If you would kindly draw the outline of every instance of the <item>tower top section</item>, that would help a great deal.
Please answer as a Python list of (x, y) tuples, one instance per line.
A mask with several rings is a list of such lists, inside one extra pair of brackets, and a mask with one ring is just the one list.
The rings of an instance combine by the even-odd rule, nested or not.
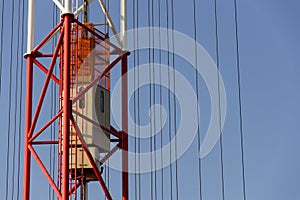
[[(113, 33), (120, 47), (124, 50), (126, 50), (127, 46), (127, 39), (126, 35), (127, 27), (127, 0), (120, 0), (120, 26), (119, 33), (114, 25), (113, 21), (110, 16), (103, 1), (104, 0), (98, 0), (98, 1), (103, 12), (106, 18), (107, 22)], [(51, 0), (60, 10), (62, 15), (69, 14), (73, 14), (76, 16), (78, 15), (85, 10), (86, 5), (92, 3), (93, 0), (82, 0), (82, 5), (80, 6), (78, 5), (78, 1), (74, 2), (74, 0)], [(32, 52), (34, 45), (34, 19), (35, 11), (34, 7), (35, 3), (35, 0), (28, 0), (28, 24), (27, 31), (28, 29), (27, 36), (27, 50), (26, 54), (30, 54)]]

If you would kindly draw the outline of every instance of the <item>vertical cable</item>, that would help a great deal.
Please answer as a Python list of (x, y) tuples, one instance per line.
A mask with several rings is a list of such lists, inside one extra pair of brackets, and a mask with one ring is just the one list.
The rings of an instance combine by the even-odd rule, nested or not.
[[(154, 33), (154, 29), (153, 29), (155, 25), (154, 16), (154, 0), (152, 0), (152, 13), (151, 11), (152, 19), (152, 26), (151, 24), (152, 32), (152, 63), (153, 83), (151, 84), (153, 89), (153, 98), (152, 103), (155, 104), (156, 99), (155, 80), (155, 64), (154, 66), (155, 60), (155, 48), (154, 50), (155, 45), (154, 41), (155, 37)], [(154, 186), (153, 190), (154, 194), (154, 198), (157, 199), (157, 187), (156, 182), (157, 178), (156, 163), (156, 131), (155, 133), (156, 127), (156, 122), (155, 118), (156, 116), (156, 112), (154, 108), (153, 113), (154, 118), (153, 123), (153, 136), (150, 138), (153, 138), (153, 148), (154, 156), (153, 154), (154, 160)]]
[(169, 33), (169, 4), (168, 0), (166, 0), (166, 14), (167, 32), (167, 50), (168, 48), (167, 55), (167, 66), (169, 67), (168, 72), (168, 128), (169, 134), (170, 152), (169, 158), (170, 164), (169, 162), (170, 178), (170, 196), (171, 200), (173, 199), (173, 191), (172, 168), (172, 147), (171, 142), (172, 138), (171, 131), (171, 102), (170, 104), (171, 98), (171, 93), (170, 89), (171, 85), (170, 80), (170, 54)]
[[(138, 150), (139, 154), (138, 165), (139, 172), (138, 176), (139, 190), (139, 199), (142, 199), (141, 190), (141, 174), (140, 176), (141, 168), (141, 164), (140, 166), (141, 160), (141, 146), (140, 123), (141, 125), (140, 116), (140, 84), (140, 78), (139, 67), (138, 66), (137, 68), (137, 85), (138, 83), (137, 90), (137, 103), (138, 107), (137, 111), (138, 127)], [(136, 50), (137, 56), (137, 67), (140, 63), (139, 56), (139, 31), (136, 32), (137, 46), (137, 52)], [(137, 0), (136, 3), (136, 22), (137, 30), (139, 27), (139, 1)]]
[(242, 174), (243, 194), (243, 199), (246, 200), (246, 187), (245, 172), (245, 168), (244, 149), (244, 139), (243, 126), (242, 107), (241, 88), (241, 81), (240, 62), (239, 42), (238, 27), (238, 15), (237, 0), (234, 0), (234, 12), (235, 24), (235, 28), (236, 48), (236, 56), (237, 70), (238, 78), (237, 76), (238, 82), (238, 90), (239, 110), (239, 116), (240, 120), (239, 122), (240, 136), (241, 156)]
[[(23, 90), (23, 86), (22, 88), (23, 82), (23, 69), (24, 65), (23, 64), (24, 62), (22, 56), (21, 59), (21, 69), (19, 75), (20, 73), (20, 88), (19, 107), (19, 116), (18, 139), (19, 137), (17, 152), (18, 152), (17, 159), (17, 195), (16, 193), (17, 199), (21, 199), (20, 194), (21, 194), (20, 189), (20, 183), (21, 179), (20, 174), (21, 156), (21, 140), (22, 136), (21, 132), (22, 122), (22, 115), (23, 117), (22, 108)], [(25, 4), (25, 0), (22, 0), (22, 7), (21, 5), (22, 11), (22, 19), (21, 38), (21, 52), (23, 52), (24, 48), (24, 26)]]
[[(107, 167), (108, 166), (104, 165), (104, 170), (103, 168), (104, 172), (104, 180), (107, 184), (108, 177), (107, 172)], [(107, 200), (105, 193), (103, 193), (104, 199)]]
[[(58, 99), (58, 88), (57, 84), (54, 84), (54, 92), (55, 90), (54, 97), (55, 100), (54, 105), (54, 112), (57, 113), (58, 111), (58, 104), (59, 106)], [(54, 178), (56, 164), (56, 160), (55, 158), (52, 164), (52, 174)], [(58, 9), (55, 5), (55, 24), (59, 23), (58, 22)], [(58, 154), (56, 154), (56, 149), (58, 149), (57, 145), (54, 149), (53, 147), (53, 154), (57, 159)], [(55, 198), (55, 193), (53, 189), (52, 191), (52, 200), (56, 199)], [(58, 138), (58, 133), (54, 132), (53, 139)], [(59, 71), (59, 67), (56, 67), (55, 70), (55, 75), (57, 75)], [(58, 130), (58, 129), (55, 122), (54, 125), (54, 130)], [(57, 41), (57, 36), (55, 36), (54, 39), (55, 45)], [(58, 153), (58, 150), (57, 151)]]
[(175, 55), (174, 50), (175, 46), (174, 33), (175, 29), (174, 12), (174, 0), (171, 0), (171, 5), (172, 29), (172, 55), (173, 73), (173, 87), (174, 91), (173, 93), (173, 97), (174, 105), (173, 103), (174, 115), (174, 119), (173, 117), (174, 123), (174, 132), (175, 150), (175, 185), (176, 199), (178, 200), (179, 192), (178, 168), (177, 149), (177, 136), (176, 138), (177, 130), (177, 113), (176, 108), (177, 110), (176, 101), (176, 89), (175, 70)]
[(225, 200), (225, 188), (224, 171), (223, 152), (222, 130), (221, 125), (222, 124), (221, 119), (222, 118), (220, 98), (220, 85), (219, 68), (220, 70), (219, 63), (219, 43), (218, 30), (218, 26), (217, 7), (217, 0), (214, 0), (214, 10), (215, 28), (215, 35), (216, 45), (217, 69), (217, 74), (218, 92), (218, 100), (219, 118), (219, 124), (220, 138), (219, 142), (220, 146), (220, 154), (221, 172), (221, 183), (222, 189), (221, 187), (222, 195), (222, 199)]
[[(49, 145), (49, 161), (50, 175), (53, 175), (51, 174), (52, 172), (52, 145)], [(53, 111), (53, 102), (52, 104), (53, 98), (53, 94), (52, 85), (51, 85), (50, 102), (50, 115), (52, 119)], [(48, 184), (48, 199), (51, 200), (51, 186), (52, 185)], [(52, 26), (53, 28), (54, 20), (54, 6), (55, 6), (53, 3), (52, 8)], [(52, 128), (53, 130), (52, 124), (50, 127), (50, 141), (52, 138), (53, 132)], [(52, 45), (51, 50), (53, 53), (53, 42), (52, 40)]]
[[(133, 4), (132, 10), (133, 16), (133, 47), (135, 51), (134, 50), (133, 57), (134, 76), (133, 80), (134, 84), (134, 87), (135, 89), (137, 84), (136, 81), (136, 40), (136, 0), (133, 0)], [(135, 125), (134, 130), (134, 146), (135, 158), (134, 163), (135, 167), (134, 180), (134, 184), (135, 188), (134, 192), (135, 200), (139, 199), (138, 198), (137, 181), (138, 183), (137, 170), (137, 129), (137, 125)], [(134, 107), (133, 106), (134, 117), (134, 123), (137, 124), (137, 108), (136, 110), (137, 96), (135, 90), (134, 93), (133, 101)]]
[[(159, 0), (158, 1), (158, 23), (159, 33), (158, 37), (159, 43), (159, 58), (160, 70), (159, 75), (160, 85), (159, 89), (160, 95), (159, 93), (160, 109), (160, 145), (160, 149), (162, 149), (163, 145), (163, 135), (162, 116), (162, 103), (163, 105), (162, 96), (162, 69), (161, 71), (162, 58), (161, 39), (161, 8), (160, 10), (161, 5), (161, 1)], [(161, 168), (161, 196), (162, 200), (164, 199), (164, 168)], [(162, 166), (163, 160), (163, 153), (161, 150), (161, 158), (160, 162)]]
[(0, 66), (0, 95), (1, 97), (2, 85), (2, 74), (3, 58), (3, 42), (4, 36), (3, 38), (4, 32), (4, 12), (5, 4), (5, 0), (2, 0), (1, 20), (1, 38), (0, 43), (1, 41), (0, 46), (0, 63), (1, 61)]
[[(199, 83), (198, 64), (198, 60), (197, 53), (198, 55), (197, 46), (197, 15), (196, 10), (197, 3), (196, 5), (196, 0), (193, 0), (193, 8), (194, 26), (194, 35), (195, 47), (194, 45), (195, 51), (195, 74), (196, 84), (195, 84), (197, 100), (197, 121), (198, 125), (197, 130), (197, 138), (198, 152), (200, 152), (201, 143), (200, 126), (200, 122), (199, 103)], [(198, 163), (198, 170), (199, 188), (199, 194), (200, 200), (202, 200), (202, 164), (201, 159), (199, 156)]]
[[(149, 33), (148, 42), (149, 42), (148, 55), (149, 74), (149, 83), (150, 81), (149, 88), (149, 109), (152, 105), (152, 83), (151, 85), (152, 79), (151, 60), (151, 35), (150, 31), (151, 23), (151, 0), (148, 0), (148, 26), (149, 30), (148, 35)], [(152, 156), (153, 148), (153, 137), (152, 132), (153, 134), (152, 119), (152, 110), (150, 108), (150, 155), (150, 170), (151, 168), (150, 177), (150, 199), (153, 199), (153, 159), (153, 154)]]
[(110, 172), (109, 167), (110, 169), (109, 165), (110, 167), (109, 162), (109, 158), (107, 161), (107, 189), (110, 190)]
[[(51, 84), (50, 105), (50, 109), (51, 109), (50, 113), (51, 119), (53, 116), (54, 111), (55, 113), (54, 102), (54, 95), (55, 91), (54, 84), (57, 84), (52, 82)], [(54, 177), (53, 164), (53, 157), (54, 159), (53, 150), (53, 145), (49, 145), (49, 163), (50, 173), (51, 177)], [(53, 3), (52, 8), (52, 27), (56, 26), (55, 25), (55, 7), (56, 7)], [(51, 124), (50, 129), (50, 140), (53, 140), (54, 136), (54, 134), (53, 134), (55, 130), (53, 124)], [(52, 188), (50, 184), (48, 186), (48, 199), (50, 200), (52, 196)], [(52, 52), (54, 51), (55, 45), (55, 41), (53, 37), (52, 42)]]
[(13, 46), (14, 36), (13, 38), (14, 28), (13, 24), (14, 20), (14, 0), (12, 0), (12, 5), (11, 22), (12, 26), (11, 27), (11, 31), (10, 50), (10, 55), (9, 74), (9, 84), (8, 86), (9, 90), (9, 94), (8, 99), (9, 97), (8, 114), (8, 119), (7, 138), (7, 145), (6, 164), (6, 176), (5, 195), (6, 199), (8, 199), (9, 191), (9, 181), (10, 163), (10, 144), (11, 138), (10, 140), (11, 128), (11, 115), (12, 111), (11, 107), (12, 97), (12, 71), (13, 53)]
[(11, 193), (12, 193), (12, 199), (14, 199), (15, 193), (15, 178), (16, 164), (16, 160), (17, 154), (20, 152), (17, 152), (17, 145), (15, 144), (19, 143), (20, 137), (19, 139), (19, 134), (17, 134), (17, 119), (18, 101), (17, 102), (19, 91), (19, 80), (18, 75), (20, 66), (19, 65), (20, 57), (22, 60), (22, 57), (20, 55), (20, 47), (19, 49), (20, 43), (20, 23), (21, 17), (20, 19), (21, 13), (21, 4), (20, 0), (18, 0), (18, 8), (17, 14), (18, 12), (17, 25), (17, 51), (16, 58), (17, 56), (16, 63), (15, 80), (15, 84), (14, 103), (14, 131), (13, 136), (14, 134), (13, 149), (13, 155), (12, 178), (11, 178), (13, 181)]
[[(57, 113), (59, 109), (59, 88), (57, 84), (54, 84), (54, 106), (54, 113)], [(57, 160), (58, 156), (58, 146), (56, 146), (53, 149), (54, 160), (52, 164), (52, 171), (53, 177), (54, 177), (56, 170), (57, 172), (58, 162)], [(60, 12), (57, 6), (55, 6), (55, 24), (59, 24), (58, 23), (60, 19)], [(57, 123), (54, 123), (53, 126), (54, 130), (56, 130), (53, 135), (53, 139), (55, 139), (59, 137), (58, 134), (59, 133)], [(54, 72), (57, 77), (59, 73), (59, 66), (56, 66)], [(54, 38), (54, 45), (53, 47), (54, 49), (58, 39), (58, 35), (57, 34)], [(56, 199), (55, 198), (55, 193), (53, 189), (52, 191), (52, 200)]]

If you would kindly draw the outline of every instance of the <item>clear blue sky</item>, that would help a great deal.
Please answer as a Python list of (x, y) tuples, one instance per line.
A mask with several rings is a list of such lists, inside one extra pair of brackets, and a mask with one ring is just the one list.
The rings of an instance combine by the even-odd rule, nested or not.
[[(296, 0), (237, 0), (238, 6), (238, 19), (240, 43), (242, 107), (244, 124), (246, 191), (248, 200), (280, 200), (284, 199), (293, 200), (300, 199), (298, 184), (300, 179), (299, 143), (300, 139), (298, 118), (300, 111), (300, 98), (299, 59), (300, 41), (299, 12), (300, 2)], [(225, 198), (231, 200), (242, 200), (241, 160), (239, 126), (235, 38), (233, 0), (217, 0), (218, 8), (218, 14), (220, 69), (226, 89), (228, 108), (223, 134), (224, 169), (225, 181)], [(15, 0), (15, 22), (11, 24), (11, 1), (5, 1), (4, 24), (4, 49), (2, 63), (3, 72), (2, 81), (2, 92), (0, 98), (1, 111), (0, 118), (0, 129), (2, 133), (2, 145), (0, 145), (0, 182), (2, 186), (0, 190), (0, 199), (5, 199), (5, 180), (7, 145), (7, 136), (10, 135), (10, 153), (13, 153), (14, 133), (14, 123), (20, 123), (11, 116), (11, 128), (8, 134), (9, 83), (10, 39), (14, 38), (12, 51), (18, 58), (13, 60), (12, 70), (14, 78), (18, 60), (20, 73), (20, 61), (25, 49), (17, 48), (17, 8), (19, 0)], [(179, 181), (179, 199), (199, 199), (199, 193), (197, 149), (196, 139), (189, 149), (178, 161)], [(201, 0), (197, 2), (197, 40), (216, 61), (215, 44), (214, 5), (212, 0), (208, 1)], [(209, 155), (203, 160), (202, 177), (204, 200), (221, 200), (220, 155), (220, 148), (218, 144)], [(193, 38), (193, 0), (186, 1), (175, 1), (175, 29)], [(36, 43), (42, 39), (52, 27), (52, 4), (50, 0), (36, 1)], [(32, 199), (48, 199), (48, 189), (45, 179), (35, 164), (33, 164), (32, 186), (37, 188), (33, 189)], [(206, 130), (210, 117), (208, 91), (201, 78), (200, 82), (201, 112), (201, 133)], [(181, 59), (175, 58), (175, 67), (190, 80), (192, 85), (195, 84), (193, 68)], [(119, 173), (111, 170), (110, 186), (113, 198), (120, 199)], [(150, 199), (150, 175), (145, 173), (142, 177), (142, 199)], [(140, 1), (139, 26), (143, 27), (147, 26), (147, 1)], [(110, 9), (113, 19), (118, 27), (118, 14), (119, 10), (118, 1), (110, 1)], [(169, 168), (164, 169), (165, 199), (170, 199), (169, 180)], [(15, 181), (11, 179), (12, 173), (13, 158), (10, 158), (9, 191), (9, 199), (11, 199), (12, 183), (15, 183), (15, 191), (14, 198), (16, 199), (16, 176)], [(97, 194), (103, 196), (97, 184), (91, 184), (90, 199), (98, 199)], [(38, 98), (43, 76), (39, 73), (36, 78), (35, 103)], [(166, 28), (165, 1), (161, 0), (161, 25)], [(145, 99), (142, 108), (143, 122), (147, 123), (147, 110), (149, 102)], [(132, 28), (132, 1), (128, 1), (129, 28)], [(130, 179), (131, 188), (130, 199), (134, 199), (134, 175)], [(140, 63), (148, 62), (147, 51), (141, 53)], [(14, 105), (15, 98), (19, 99), (19, 95), (15, 96), (13, 91), (12, 96), (12, 112), (16, 109)], [(93, 10), (93, 20), (100, 9), (95, 6)], [(23, 68), (23, 95), (25, 91), (25, 72)], [(48, 149), (39, 149), (46, 159)], [(148, 88), (142, 88), (146, 98), (149, 93)], [(129, 61), (129, 66), (133, 67), (133, 53)], [(161, 186), (158, 182), (158, 198), (161, 194)], [(49, 103), (42, 112), (49, 113)], [(49, 118), (41, 118), (39, 126)], [(158, 26), (158, 19), (155, 15), (155, 26)], [(12, 84), (14, 88), (17, 80), (13, 79)], [(11, 25), (15, 33), (11, 34)], [(24, 94), (22, 108), (24, 112)], [(154, 0), (156, 7), (159, 0)], [(95, 22), (101, 22), (100, 17)], [(19, 84), (21, 74), (18, 74)], [(162, 60), (166, 64), (166, 57)], [(25, 22), (27, 17), (26, 7)], [(156, 173), (161, 176), (161, 171)], [(22, 42), (26, 45), (26, 39)]]

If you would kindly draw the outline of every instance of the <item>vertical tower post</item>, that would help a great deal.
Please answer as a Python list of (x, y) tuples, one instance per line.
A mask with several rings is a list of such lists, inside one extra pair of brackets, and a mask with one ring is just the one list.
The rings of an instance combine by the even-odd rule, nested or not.
[(70, 125), (71, 104), (70, 99), (70, 49), (71, 27), (71, 23), (73, 16), (73, 14), (63, 14), (64, 24), (64, 49), (63, 78), (63, 117), (62, 121), (63, 125), (63, 145), (62, 150), (63, 148), (62, 169), (62, 198), (63, 200), (67, 200), (69, 195), (69, 147)]
[(33, 49), (34, 43), (34, 0), (28, 0), (28, 21), (27, 43), (27, 54), (30, 54)]
[[(128, 67), (127, 64), (127, 55), (125, 55), (122, 59), (122, 67), (121, 71), (122, 75), (122, 128), (123, 132), (122, 137), (122, 200), (128, 200), (129, 187), (128, 186), (128, 95), (127, 74)], [(120, 32), (121, 48), (122, 50), (126, 50), (127, 46), (127, 39), (126, 35), (127, 27), (127, 0), (120, 0)]]
[(25, 200), (29, 200), (30, 196), (30, 170), (31, 156), (30, 151), (28, 147), (29, 141), (29, 136), (28, 134), (31, 126), (32, 116), (32, 96), (33, 74), (33, 63), (31, 55), (30, 55), (34, 45), (34, 0), (28, 0), (28, 11), (27, 44), (27, 52), (25, 56), (27, 60), (26, 79), (26, 99), (25, 122), (25, 134), (24, 139), (25, 137), (24, 152), (24, 177), (23, 181), (24, 186), (23, 193), (23, 199)]
[(122, 128), (123, 132), (122, 137), (122, 200), (128, 200), (128, 193), (129, 189), (128, 184), (128, 93), (127, 76), (127, 72), (128, 68), (127, 63), (127, 53), (122, 59), (122, 67), (121, 71), (122, 75)]
[(121, 44), (121, 48), (124, 50), (126, 50), (127, 46), (127, 39), (126, 35), (127, 27), (127, 0), (120, 0), (120, 34)]
[(24, 152), (24, 178), (23, 185), (24, 183), (23, 199), (25, 200), (29, 200), (30, 196), (30, 171), (31, 155), (28, 147), (29, 141), (29, 136), (28, 134), (31, 126), (32, 116), (32, 95), (33, 75), (33, 65), (32, 58), (30, 54), (27, 54), (26, 57), (27, 61), (26, 80), (26, 101), (25, 122), (25, 134), (24, 139), (25, 137)]
[(65, 6), (65, 10), (64, 14), (71, 14), (72, 12), (72, 0), (65, 0), (64, 3), (65, 1), (65, 5), (64, 8)]

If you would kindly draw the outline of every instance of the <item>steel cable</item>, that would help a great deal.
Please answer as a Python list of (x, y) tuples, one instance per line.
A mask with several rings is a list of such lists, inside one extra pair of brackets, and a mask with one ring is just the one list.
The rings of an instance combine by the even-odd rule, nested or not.
[(14, 21), (14, 0), (10, 2), (12, 2), (11, 22), (12, 26), (11, 27), (11, 32), (10, 49), (10, 53), (9, 69), (9, 84), (8, 86), (9, 90), (8, 101), (9, 99), (8, 106), (8, 120), (7, 137), (7, 141), (6, 168), (6, 177), (5, 194), (6, 200), (8, 199), (9, 191), (9, 183), (10, 165), (10, 159), (11, 155), (10, 150), (10, 144), (11, 138), (10, 140), (11, 128), (11, 118), (12, 110), (11, 106), (12, 102), (12, 74), (13, 70), (12, 66), (13, 58), (13, 49), (14, 39), (13, 35), (14, 31), (14, 25), (13, 27)]
[(169, 161), (170, 161), (169, 165), (170, 187), (170, 199), (172, 200), (173, 198), (173, 190), (172, 167), (172, 161), (171, 163), (172, 157), (172, 147), (171, 142), (172, 138), (171, 131), (171, 93), (170, 89), (171, 85), (170, 80), (170, 53), (169, 34), (169, 4), (168, 0), (166, 0), (166, 17), (167, 35), (167, 66), (169, 67), (168, 72), (168, 127), (169, 137), (170, 149)]
[(219, 60), (220, 62), (219, 51), (219, 45), (218, 26), (217, 5), (217, 0), (214, 0), (214, 11), (215, 29), (215, 40), (216, 44), (215, 48), (216, 52), (216, 57), (217, 71), (217, 75), (218, 93), (218, 101), (219, 119), (219, 124), (220, 138), (219, 142), (220, 146), (220, 154), (221, 172), (221, 185), (222, 199), (225, 200), (225, 184), (224, 169), (223, 150), (223, 140), (221, 124), (222, 124), (221, 118), (222, 118), (221, 108), (220, 85), (220, 77), (219, 73), (220, 67)]
[[(159, 93), (160, 109), (160, 149), (162, 149), (163, 145), (163, 134), (162, 117), (162, 106), (163, 102), (162, 99), (162, 69), (161, 71), (162, 58), (161, 39), (161, 8), (160, 10), (161, 5), (161, 1), (159, 0), (158, 1), (158, 23), (159, 33), (158, 37), (159, 43), (159, 63), (160, 67), (159, 80), (160, 82)], [(164, 168), (162, 168), (161, 171), (161, 196), (162, 200), (164, 199)], [(161, 150), (161, 164), (162, 166), (163, 160), (163, 153)]]
[(176, 86), (175, 69), (176, 71), (175, 64), (175, 52), (174, 54), (175, 44), (174, 34), (175, 28), (175, 21), (174, 14), (175, 16), (174, 5), (174, 0), (171, 0), (171, 5), (172, 31), (172, 56), (173, 74), (173, 91), (174, 89), (173, 95), (173, 99), (174, 119), (173, 117), (174, 123), (174, 133), (175, 151), (175, 185), (176, 199), (178, 200), (179, 192), (179, 187), (178, 172), (178, 168), (177, 149), (177, 136), (176, 138), (177, 130), (177, 117), (176, 94)]
[[(135, 32), (136, 28), (136, 0), (133, 0), (133, 4), (132, 2), (133, 8), (132, 6), (133, 14), (133, 30), (134, 28), (133, 37), (133, 46), (135, 50), (133, 54), (133, 60), (134, 74), (133, 81), (134, 87), (135, 89), (137, 84), (136, 81), (136, 59), (136, 36)], [(135, 124), (134, 131), (134, 143), (135, 161), (135, 168), (134, 179), (135, 191), (134, 189), (135, 200), (139, 199), (138, 198), (138, 194), (137, 185), (138, 181), (137, 170), (137, 155), (136, 157), (137, 149), (137, 141), (138, 143), (137, 136), (137, 127)], [(137, 97), (136, 92), (134, 92), (133, 96), (133, 100), (134, 108), (133, 106), (134, 118), (134, 123), (137, 123), (137, 111), (136, 107)]]
[(1, 17), (1, 31), (0, 48), (0, 63), (1, 61), (0, 66), (0, 95), (1, 97), (2, 87), (2, 74), (3, 58), (3, 48), (4, 32), (4, 12), (5, 4), (5, 0), (2, 0), (2, 4)]
[(244, 140), (243, 125), (242, 106), (241, 87), (241, 81), (240, 62), (240, 56), (238, 28), (238, 13), (237, 0), (234, 0), (234, 16), (235, 28), (236, 48), (236, 59), (238, 86), (238, 91), (239, 111), (239, 116), (240, 120), (239, 122), (240, 136), (241, 156), (242, 174), (243, 194), (243, 199), (246, 200), (246, 189), (245, 170), (244, 150)]
[[(140, 166), (141, 158), (141, 138), (140, 127), (139, 125), (141, 124), (140, 113), (140, 88), (139, 82), (140, 84), (140, 78), (139, 67), (138, 67), (137, 67), (137, 106), (138, 104), (137, 110), (138, 128), (138, 158), (139, 156), (138, 163), (138, 167), (139, 171), (138, 175), (139, 191), (139, 199), (142, 199), (141, 182), (141, 174), (140, 176), (141, 168), (141, 164)], [(137, 58), (137, 62), (136, 60), (137, 66), (138, 66), (139, 66), (140, 62), (139, 55), (140, 55), (139, 46), (139, 33), (137, 30), (136, 35), (136, 39), (137, 43), (136, 42), (137, 48), (137, 52), (136, 50)], [(139, 27), (139, 1), (137, 0), (136, 3), (136, 26), (138, 30)]]
[[(156, 126), (156, 121), (154, 118), (153, 123), (153, 134), (151, 138), (152, 139), (153, 137), (153, 147), (152, 152), (154, 151), (154, 189), (153, 187), (154, 198), (157, 199), (157, 187), (156, 182), (157, 178), (156, 163), (156, 132), (155, 134)], [(153, 97), (152, 104), (155, 104), (156, 99), (155, 80), (155, 65), (154, 67), (155, 59), (154, 39), (155, 39), (154, 29), (152, 29), (152, 63), (153, 83), (152, 82)], [(155, 26), (154, 13), (154, 0), (152, 0), (152, 13), (151, 11), (152, 19), (152, 23), (151, 27), (153, 28)], [(155, 108), (153, 111), (153, 116), (155, 117), (156, 115)]]
[[(55, 104), (56, 99), (54, 99), (54, 93), (56, 92), (54, 83), (52, 81), (51, 85), (50, 102), (50, 110), (51, 108), (50, 114), (51, 118), (53, 117), (53, 113), (55, 113), (55, 107), (54, 102)], [(50, 170), (49, 170), (52, 177), (54, 177), (54, 170), (53, 161), (54, 156), (53, 149), (52, 145), (49, 145), (49, 166)], [(54, 27), (56, 23), (55, 19), (56, 13), (55, 7), (56, 9), (56, 7), (53, 3), (52, 8), (52, 28)], [(50, 127), (50, 140), (53, 140), (54, 138), (54, 134), (55, 128), (52, 123)], [(49, 200), (53, 198), (52, 188), (50, 184), (48, 186), (48, 196)], [(52, 45), (51, 49), (53, 53), (55, 46), (55, 38), (53, 38), (52, 41)]]
[[(198, 66), (198, 62), (197, 53), (198, 55), (197, 46), (197, 15), (196, 10), (197, 3), (196, 5), (196, 0), (193, 0), (193, 8), (194, 26), (194, 35), (195, 47), (194, 45), (195, 51), (194, 49), (195, 53), (195, 77), (196, 83), (195, 83), (197, 102), (197, 120), (198, 124), (197, 131), (197, 138), (198, 152), (200, 152), (201, 141), (200, 128), (200, 122), (199, 103), (199, 79)], [(199, 178), (198, 176), (199, 184), (199, 194), (200, 200), (202, 200), (202, 164), (201, 159), (199, 156), (198, 163), (198, 172)]]
[[(152, 168), (153, 164), (153, 158), (152, 154), (153, 150), (153, 146), (152, 131), (153, 131), (152, 124), (152, 111), (150, 108), (150, 172), (151, 170), (150, 175), (150, 199), (153, 199), (153, 172)], [(152, 87), (151, 80), (152, 82), (151, 59), (151, 37), (150, 28), (148, 34), (148, 40), (149, 46), (148, 51), (148, 55), (149, 81), (150, 82), (149, 87), (149, 108), (151, 107), (152, 103), (152, 97), (151, 99), (152, 93)], [(152, 26), (151, 25), (151, 13), (150, 15), (151, 9), (151, 5), (150, 1), (152, 0), (148, 0), (148, 11), (147, 15), (148, 23), (148, 27)]]
[[(21, 87), (21, 85), (19, 85), (19, 82), (18, 74), (20, 70), (18, 69), (20, 68), (19, 64), (20, 60), (22, 63), (22, 58), (20, 55), (20, 32), (21, 8), (21, 4), (20, 0), (18, 0), (18, 5), (17, 10), (18, 8), (17, 29), (17, 43), (16, 47), (17, 51), (16, 55), (17, 57), (16, 61), (15, 80), (15, 84), (14, 103), (14, 127), (14, 131), (13, 152), (12, 175), (12, 179), (13, 181), (11, 193), (12, 193), (12, 199), (14, 199), (15, 193), (15, 179), (16, 163), (16, 158), (20, 152), (18, 151), (17, 150), (17, 143), (19, 144), (20, 136), (21, 135), (17, 134), (17, 118), (18, 106), (22, 106), (19, 104), (18, 103), (18, 94), (20, 94), (19, 90), (19, 86)], [(19, 178), (18, 176), (17, 179)]]
[[(20, 80), (21, 87), (20, 88), (19, 107), (19, 119), (18, 136), (19, 138), (17, 152), (18, 150), (17, 171), (17, 195), (16, 195), (18, 200), (19, 199), (21, 198), (20, 195), (21, 194), (20, 189), (20, 185), (21, 179), (20, 175), (21, 155), (21, 142), (22, 134), (21, 130), (22, 126), (22, 117), (23, 115), (22, 110), (23, 90), (23, 86), (22, 88), (23, 82), (23, 74), (24, 62), (22, 57), (20, 57), (21, 61)], [(25, 21), (24, 17), (25, 13), (25, 0), (22, 0), (22, 7), (21, 5), (22, 11), (22, 19), (21, 38), (21, 50), (23, 53), (24, 47), (24, 27)]]

